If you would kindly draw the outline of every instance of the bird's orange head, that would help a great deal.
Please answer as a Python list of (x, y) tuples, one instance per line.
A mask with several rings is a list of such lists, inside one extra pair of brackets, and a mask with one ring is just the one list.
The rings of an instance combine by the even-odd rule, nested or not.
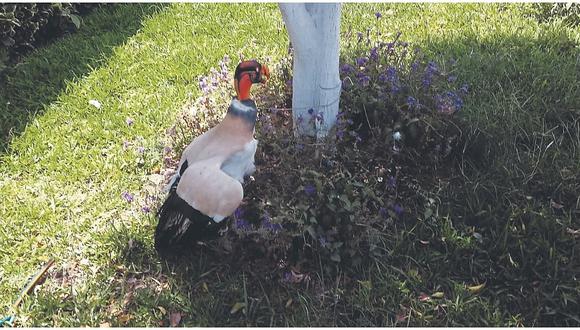
[(238, 100), (242, 101), (250, 98), (250, 90), (253, 83), (266, 83), (270, 76), (268, 67), (259, 63), (255, 60), (249, 60), (247, 61), (242, 61), (236, 68), (234, 75), (234, 86)]

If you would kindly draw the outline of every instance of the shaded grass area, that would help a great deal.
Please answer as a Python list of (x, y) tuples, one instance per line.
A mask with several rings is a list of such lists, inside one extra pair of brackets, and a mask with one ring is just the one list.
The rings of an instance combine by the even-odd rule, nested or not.
[[(170, 314), (182, 312), (182, 325), (213, 326), (482, 325), (578, 325), (578, 242), (566, 229), (578, 229), (579, 149), (578, 49), (579, 29), (561, 25), (557, 20), (541, 24), (529, 15), (529, 5), (424, 5), (348, 4), (343, 7), (344, 58), (357, 56), (346, 45), (356, 42), (356, 33), (370, 27), (391, 35), (401, 30), (405, 40), (421, 47), (428, 56), (446, 61), (453, 57), (457, 62), (456, 76), (470, 84), (470, 95), (462, 114), (472, 125), (467, 139), (482, 139), (477, 155), (443, 171), (410, 166), (402, 169), (409, 179), (424, 180), (416, 193), (435, 199), (429, 206), (409, 201), (409, 217), (383, 238), (383, 247), (389, 254), (366, 269), (332, 269), (332, 273), (312, 272), (309, 285), (284, 282), (276, 268), (252, 254), (252, 242), (243, 242), (246, 248), (225, 253), (211, 245), (199, 250), (190, 258), (171, 265), (154, 254), (151, 238), (156, 219), (141, 210), (143, 206), (157, 207), (159, 190), (149, 187), (162, 162), (165, 132), (182, 106), (198, 96), (197, 79), (227, 53), (237, 62), (237, 54), (275, 61), (286, 53), (287, 39), (276, 5), (181, 5), (147, 12), (143, 6), (125, 5), (116, 7), (117, 13), (148, 13), (141, 22), (124, 22), (141, 31), (97, 60), (95, 70), (77, 72), (78, 80), (34, 97), (20, 96), (19, 111), (25, 112), (31, 103), (41, 110), (21, 136), (15, 138), (1, 161), (0, 196), (12, 196), (0, 204), (0, 217), (5, 230), (0, 233), (0, 252), (11, 260), (0, 267), (4, 297), (0, 306), (4, 311), (32, 271), (49, 256), (57, 258), (57, 266), (46, 283), (22, 307), (20, 323), (32, 326), (126, 325), (167, 326)], [(27, 63), (61, 57), (66, 39), (31, 56)], [(25, 91), (31, 83), (23, 73), (10, 83)], [(129, 204), (120, 195), (125, 192), (143, 191)], [(118, 43), (128, 38), (127, 29), (120, 27), (119, 37), (110, 37)], [(51, 77), (49, 86), (62, 86), (64, 79)], [(101, 101), (100, 111), (87, 104), (91, 98)], [(483, 282), (486, 288), (474, 294), (473, 287)], [(245, 309), (231, 310), (236, 303), (245, 303)], [(374, 12), (383, 13), (379, 23)], [(425, 293), (430, 299), (418, 299)]]
[(113, 49), (135, 33), (141, 26), (141, 21), (148, 15), (158, 10), (163, 6), (148, 5), (146, 6), (109, 6), (100, 9), (83, 21), (83, 28), (77, 33), (61, 39), (49, 48), (42, 48), (14, 67), (7, 68), (0, 75), (0, 124), (1, 150), (6, 148), (11, 136), (17, 136), (25, 129), (26, 125), (34, 116), (43, 114), (45, 106), (56, 100), (59, 94), (64, 91), (67, 85), (78, 79), (99, 66), (112, 54)]

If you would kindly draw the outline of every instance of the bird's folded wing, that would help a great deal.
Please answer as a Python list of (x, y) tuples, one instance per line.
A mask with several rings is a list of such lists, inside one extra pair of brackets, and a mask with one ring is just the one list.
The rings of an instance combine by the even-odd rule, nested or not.
[(177, 190), (177, 194), (186, 202), (195, 209), (212, 218), (218, 222), (231, 215), (240, 204), (243, 198), (243, 189), (240, 183), (226, 174), (220, 169), (221, 163), (216, 157), (198, 162), (189, 165), (182, 175)]

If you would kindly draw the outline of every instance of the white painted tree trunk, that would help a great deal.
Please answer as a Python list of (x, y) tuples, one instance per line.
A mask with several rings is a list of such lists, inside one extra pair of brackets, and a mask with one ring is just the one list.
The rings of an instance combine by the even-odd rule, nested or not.
[(279, 5), (294, 51), (293, 74), (293, 96), (292, 101), (294, 128), (297, 135), (315, 136), (319, 138), (325, 138), (336, 122), (336, 117), (338, 113), (341, 82), (339, 75), (339, 55), (340, 3), (280, 3)]

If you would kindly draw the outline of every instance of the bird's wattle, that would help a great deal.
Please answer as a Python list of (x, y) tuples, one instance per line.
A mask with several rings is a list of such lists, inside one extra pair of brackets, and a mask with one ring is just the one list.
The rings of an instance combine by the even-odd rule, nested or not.
[(242, 101), (250, 99), (250, 93), (251, 87), (253, 83), (252, 83), (250, 75), (246, 73), (247, 74), (242, 74), (240, 78), (234, 80), (234, 83), (237, 95), (238, 100)]

